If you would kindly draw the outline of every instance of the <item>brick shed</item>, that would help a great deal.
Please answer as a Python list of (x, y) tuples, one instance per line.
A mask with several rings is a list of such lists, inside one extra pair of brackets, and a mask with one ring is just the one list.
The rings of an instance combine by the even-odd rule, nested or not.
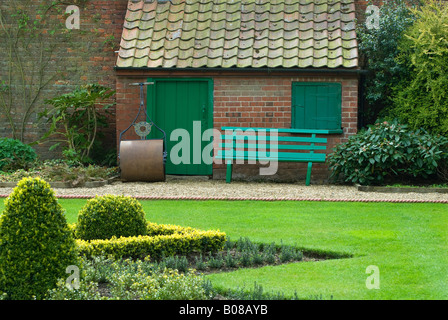
[[(166, 131), (168, 141), (174, 128), (183, 128), (193, 134), (193, 123), (200, 121), (202, 130), (224, 126), (313, 129), (328, 129), (328, 153), (337, 144), (342, 142), (357, 131), (358, 111), (358, 85), (359, 75), (357, 43), (355, 29), (355, 0), (170, 0), (129, 0), (116, 66), (116, 124), (117, 136), (130, 125), (137, 114), (139, 106), (139, 89), (131, 83), (150, 81), (154, 83), (145, 89), (147, 114), (155, 123)], [(258, 176), (258, 165), (237, 165), (234, 169), (234, 178), (253, 179), (271, 179), (283, 181), (305, 181), (306, 163), (281, 163), (275, 176)], [(208, 175), (219, 180), (225, 177), (225, 165), (198, 163), (193, 161), (189, 165), (167, 166), (167, 174)], [(329, 173), (326, 164), (313, 166), (312, 182), (326, 181)], [(169, 151), (177, 141), (167, 143)]]

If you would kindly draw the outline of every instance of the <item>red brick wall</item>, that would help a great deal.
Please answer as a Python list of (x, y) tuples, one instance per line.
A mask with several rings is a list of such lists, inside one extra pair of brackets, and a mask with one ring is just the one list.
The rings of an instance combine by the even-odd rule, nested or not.
[(264, 77), (233, 78), (217, 77), (214, 78), (214, 126), (218, 128), (222, 126), (243, 126), (266, 127), (289, 128), (291, 124), (291, 92), (292, 82), (306, 82), (310, 81), (321, 82), (340, 82), (342, 85), (342, 106), (343, 118), (342, 120), (343, 126), (347, 132), (355, 133), (357, 126), (357, 110), (358, 90), (357, 79), (346, 79), (339, 77), (305, 76), (307, 77), (278, 77), (274, 78)]
[[(342, 86), (342, 120), (343, 134), (328, 135), (328, 154), (336, 144), (347, 140), (349, 136), (357, 132), (358, 80), (356, 76), (343, 76), (337, 75), (329, 76), (317, 75), (295, 76), (230, 76), (208, 75), (214, 79), (214, 103), (213, 107), (214, 121), (214, 128), (219, 129), (223, 126), (291, 128), (291, 86), (293, 81), (340, 82)], [(150, 75), (140, 76), (118, 76), (117, 83), (117, 98), (116, 117), (117, 141), (121, 131), (125, 130), (132, 122), (137, 114), (139, 105), (139, 88), (128, 84), (135, 82), (145, 81)], [(275, 176), (259, 176), (259, 165), (235, 165), (233, 177), (237, 179), (241, 178), (247, 180), (257, 179), (264, 180), (295, 181), (304, 181), (306, 172), (306, 163), (279, 163), (279, 170)], [(324, 181), (328, 179), (328, 165), (314, 164), (312, 174), (312, 181)], [(213, 177), (222, 180), (225, 176), (225, 165), (214, 164)], [(136, 136), (126, 134), (128, 139), (136, 138)], [(180, 77), (171, 73), (166, 76)], [(198, 77), (197, 72), (190, 77)]]
[[(117, 77), (116, 90), (116, 119), (115, 117), (116, 134), (117, 148), (118, 146), (120, 133), (128, 128), (134, 120), (138, 113), (140, 102), (140, 91), (139, 86), (131, 86), (132, 83), (145, 82), (148, 77), (139, 77), (135, 78), (127, 77)], [(123, 136), (123, 140), (139, 139), (134, 130), (129, 129)], [(146, 86), (144, 92), (146, 102)]]
[[(338, 144), (347, 140), (349, 136), (357, 132), (358, 111), (358, 78), (347, 78), (339, 76), (327, 76), (310, 75), (297, 77), (258, 77), (236, 78), (214, 77), (214, 127), (219, 129), (221, 126), (291, 128), (291, 90), (292, 82), (306, 82), (310, 81), (321, 82), (338, 82), (342, 84), (342, 120), (343, 134), (328, 135), (327, 154)], [(258, 176), (258, 165), (234, 165), (233, 176), (248, 179), (279, 180), (304, 180), (306, 172), (306, 163), (279, 163), (279, 169), (276, 176)], [(314, 164), (312, 174), (312, 179), (321, 181), (328, 179), (328, 170), (326, 165)], [(225, 178), (225, 169), (223, 165), (214, 165), (214, 178)]]
[[(69, 41), (61, 41), (60, 37), (53, 36), (46, 30), (41, 30), (45, 36), (46, 48), (55, 47), (44, 70), (45, 76), (43, 81), (50, 81), (41, 91), (37, 98), (34, 111), (26, 124), (26, 130), (24, 136), (24, 142), (29, 143), (41, 138), (48, 128), (37, 122), (37, 114), (44, 108), (44, 101), (71, 91), (79, 85), (90, 83), (98, 83), (115, 90), (115, 76), (116, 52), (119, 46), (128, 0), (89, 0), (80, 5), (80, 29), (68, 30)], [(21, 117), (24, 111), (22, 92), (23, 84), (17, 81), (13, 84), (18, 94), (13, 97), (14, 119), (17, 125), (21, 125)], [(31, 19), (35, 19), (39, 8), (43, 3), (46, 7), (52, 2), (47, 0), (14, 0), (17, 6), (25, 6), (25, 10)], [(113, 108), (109, 123), (110, 127), (104, 132), (108, 135), (104, 141), (106, 147), (115, 148), (115, 112)], [(59, 152), (49, 151), (50, 144), (46, 143), (34, 147), (42, 159), (60, 156)], [(0, 137), (11, 137), (12, 130), (4, 115), (0, 115)], [(0, 60), (0, 82), (3, 80), (8, 81), (8, 60), (6, 54)], [(80, 3), (76, 1), (59, 1), (56, 7), (64, 12), (69, 5)], [(65, 27), (65, 17), (61, 14), (52, 14), (49, 20), (53, 23), (59, 20)], [(9, 52), (4, 41), (5, 34), (0, 31), (0, 52)], [(37, 73), (33, 75), (31, 65), (27, 63), (25, 72), (28, 77), (39, 78)], [(21, 58), (27, 61), (39, 60), (39, 54), (32, 56), (24, 53)], [(0, 8), (9, 12), (8, 2), (1, 0)], [(20, 73), (13, 77), (20, 80)], [(108, 103), (112, 102), (116, 99), (114, 96)], [(43, 54), (50, 55), (45, 50)]]

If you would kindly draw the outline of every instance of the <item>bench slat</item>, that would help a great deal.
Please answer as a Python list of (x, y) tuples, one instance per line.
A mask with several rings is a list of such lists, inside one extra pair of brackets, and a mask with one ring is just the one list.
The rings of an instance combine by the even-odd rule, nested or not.
[[(276, 146), (278, 150), (326, 150), (326, 146), (301, 145), (290, 145), (278, 144)], [(260, 149), (260, 146), (263, 146), (265, 150), (270, 150), (271, 148), (269, 144), (260, 144), (234, 143), (236, 144), (230, 143), (222, 143), (221, 142), (220, 147), (229, 148), (242, 148), (249, 149), (251, 148), (256, 149)]]
[[(277, 139), (273, 139), (273, 141), (286, 142), (292, 142), (313, 143), (327, 143), (327, 139), (325, 138), (300, 137), (294, 137), (276, 136)], [(232, 140), (241, 141), (245, 140), (252, 141), (271, 141), (271, 137), (269, 136), (265, 136), (262, 138), (258, 136), (244, 135), (245, 134), (241, 135), (223, 135), (221, 136), (221, 140), (228, 141), (234, 141)]]
[(306, 162), (310, 161), (315, 162), (325, 162), (326, 154), (322, 153), (294, 153), (280, 152), (271, 156), (271, 153), (265, 152), (260, 153), (255, 151), (234, 151), (231, 155), (230, 153), (222, 152), (222, 150), (218, 150), (216, 157), (220, 159), (224, 159), (229, 160), (229, 159), (236, 160), (242, 160), (244, 159), (256, 161), (275, 161), (273, 160), (282, 161), (289, 161)]

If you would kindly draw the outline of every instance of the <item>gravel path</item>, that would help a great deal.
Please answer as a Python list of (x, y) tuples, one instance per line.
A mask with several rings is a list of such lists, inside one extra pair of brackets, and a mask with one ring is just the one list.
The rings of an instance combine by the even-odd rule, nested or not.
[[(395, 201), (428, 202), (448, 202), (448, 193), (418, 193), (414, 192), (402, 193), (359, 192), (355, 186), (321, 185), (310, 185), (286, 183), (240, 182), (235, 181), (229, 184), (222, 180), (167, 178), (167, 182), (139, 183), (125, 183), (118, 181), (100, 188), (53, 188), (58, 197), (92, 197), (107, 194), (126, 195), (141, 198), (207, 198), (220, 199), (224, 198), (235, 199), (266, 199), (271, 200), (275, 199), (314, 200), (329, 200), (338, 201), (342, 200), (355, 201)], [(0, 195), (8, 195), (13, 188), (0, 188)]]

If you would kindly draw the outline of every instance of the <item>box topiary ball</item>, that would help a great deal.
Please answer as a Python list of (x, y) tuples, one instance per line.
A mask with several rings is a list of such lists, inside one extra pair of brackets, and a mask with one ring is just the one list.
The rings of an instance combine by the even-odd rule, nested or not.
[(105, 239), (109, 239), (113, 237), (126, 237), (142, 235), (146, 235), (147, 231), (147, 223), (143, 209), (140, 203), (134, 198), (125, 196), (113, 195), (106, 195), (102, 196), (96, 196), (95, 198), (88, 200), (84, 207), (79, 211), (75, 234), (77, 238), (84, 240)]
[(57, 200), (49, 184), (40, 178), (23, 178), (5, 201), (5, 208), (0, 218), (0, 291), (6, 293), (8, 299), (17, 300), (34, 299), (43, 299), (49, 289), (53, 289), (59, 279), (68, 277), (66, 270), (67, 266), (79, 264), (77, 248), (74, 237), (68, 226), (63, 209)]

